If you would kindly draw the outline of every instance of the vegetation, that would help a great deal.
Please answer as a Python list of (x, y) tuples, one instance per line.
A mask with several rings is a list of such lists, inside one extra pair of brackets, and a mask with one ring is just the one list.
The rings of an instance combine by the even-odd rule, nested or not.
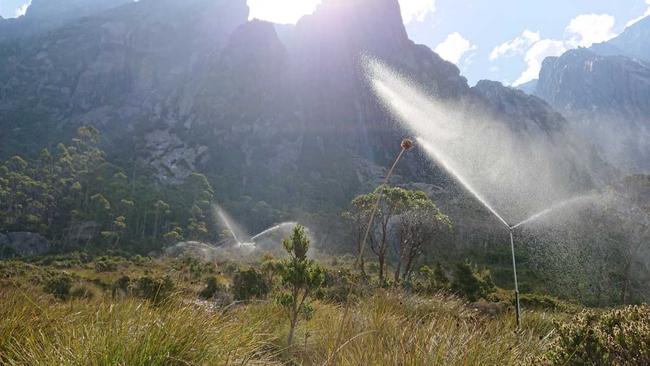
[(650, 308), (646, 306), (631, 306), (625, 308), (612, 310), (602, 313), (593, 310), (583, 311), (571, 323), (558, 324), (557, 329), (558, 334), (546, 355), (542, 358), (542, 362), (553, 365), (650, 365)]
[[(210, 218), (215, 192), (205, 175), (195, 174), (179, 185), (162, 186), (142, 175), (108, 162), (98, 146), (99, 135), (93, 128), (81, 128), (70, 145), (60, 145), (54, 154), (45, 150), (36, 158), (13, 157), (0, 165), (0, 233), (19, 231), (37, 232), (54, 243), (53, 254), (20, 259), (0, 241), (0, 271), (0, 364), (21, 365), (75, 364), (79, 365), (296, 364), (309, 365), (336, 364), (465, 365), (471, 364), (526, 365), (644, 365), (650, 363), (650, 330), (647, 305), (615, 309), (588, 309), (547, 294), (555, 272), (535, 268), (547, 278), (525, 271), (521, 274), (536, 291), (522, 294), (523, 331), (514, 333), (513, 296), (503, 283), (510, 280), (509, 254), (490, 247), (479, 255), (458, 249), (453, 256), (438, 249), (454, 234), (451, 220), (423, 192), (385, 186), (354, 199), (344, 216), (352, 230), (359, 262), (349, 255), (314, 253), (307, 230), (299, 224), (283, 242), (285, 257), (266, 255), (260, 262), (242, 263), (193, 257), (167, 258), (159, 254), (163, 247), (185, 240), (219, 242), (219, 232)], [(648, 209), (639, 207), (631, 221), (617, 206), (606, 206), (600, 217), (593, 212), (584, 217), (609, 227), (608, 236), (582, 252), (586, 266), (597, 264), (602, 277), (590, 282), (570, 266), (560, 268), (587, 297), (580, 299), (591, 305), (630, 303), (643, 298), (645, 268), (638, 257), (645, 252), (648, 235)], [(345, 303), (351, 313), (339, 343), (335, 321), (342, 318)], [(376, 201), (380, 203), (371, 227), (367, 226)], [(360, 251), (367, 231), (369, 253)], [(255, 204), (255, 212), (269, 212), (270, 208)], [(517, 254), (526, 261), (527, 252)]]
[(291, 346), (299, 319), (301, 315), (307, 318), (311, 316), (313, 309), (308, 301), (313, 292), (321, 287), (324, 282), (324, 271), (314, 261), (307, 258), (309, 246), (309, 240), (306, 235), (304, 228), (298, 225), (294, 229), (292, 236), (284, 240), (283, 244), (286, 250), (289, 254), (289, 258), (282, 262), (281, 269), (282, 285), (288, 290), (279, 294), (278, 303), (286, 310), (290, 323), (290, 327), (287, 344)]
[(81, 127), (70, 145), (59, 144), (54, 154), (45, 148), (34, 160), (15, 156), (0, 165), (0, 232), (25, 231), (38, 233), (55, 242), (59, 251), (67, 251), (91, 246), (102, 250), (119, 248), (144, 253), (154, 249), (159, 249), (164, 242), (175, 243), (184, 239), (193, 240), (215, 239), (216, 232), (210, 219), (214, 190), (204, 175), (192, 174), (183, 184), (176, 186), (159, 186), (145, 176), (138, 177), (107, 161), (104, 152), (98, 148), (100, 135), (93, 127)]
[[(274, 261), (288, 267), (272, 279), (270, 297), (281, 298), (291, 292), (300, 276), (310, 272), (312, 286), (309, 312), (300, 312), (301, 320), (296, 322), (292, 341), (288, 344), (291, 322), (286, 320), (288, 301), (221, 302), (206, 292), (235, 292), (234, 278), (252, 268), (243, 269), (230, 262), (204, 262), (189, 258), (170, 259), (112, 256), (95, 257), (77, 253), (27, 261), (0, 261), (0, 319), (0, 364), (124, 364), (133, 365), (206, 364), (288, 364), (322, 365), (327, 362), (335, 346), (337, 328), (332, 321), (342, 317), (340, 298), (320, 295), (338, 293), (351, 277), (348, 271), (351, 262), (341, 258), (328, 269), (311, 262), (305, 268), (299, 248), (297, 257)], [(497, 287), (478, 303), (470, 303), (446, 290), (454, 287), (455, 272), (440, 266), (420, 271), (414, 283), (433, 280), (434, 287), (383, 289), (378, 282), (360, 282), (360, 288), (351, 304), (349, 322), (343, 333), (343, 345), (337, 354), (338, 365), (370, 364), (449, 365), (487, 364), (510, 365), (647, 364), (648, 307), (633, 307), (605, 312), (593, 310), (581, 312), (581, 308), (547, 296), (524, 294), (523, 331), (515, 334), (511, 294)], [(118, 265), (114, 272), (96, 272), (97, 263), (109, 261)], [(463, 265), (479, 283), (485, 273), (474, 266)], [(269, 278), (261, 271), (268, 259), (254, 266), (258, 277)], [(304, 236), (294, 233), (291, 242), (303, 243)], [(302, 299), (305, 287), (299, 285), (296, 299)], [(640, 364), (621, 360), (644, 360)]]
[[(435, 232), (444, 226), (450, 227), (451, 223), (448, 217), (438, 210), (434, 203), (422, 191), (413, 191), (397, 188), (382, 186), (371, 193), (359, 196), (352, 201), (350, 210), (344, 214), (354, 227), (357, 243), (357, 255), (363, 258), (366, 253), (360, 253), (366, 232), (369, 233), (367, 240), (372, 251), (377, 257), (379, 269), (379, 281), (383, 283), (386, 279), (385, 273), (388, 259), (389, 247), (392, 242), (396, 258), (394, 277), (394, 282), (398, 283), (403, 280), (407, 280), (412, 276), (416, 261), (423, 252), (424, 247), (431, 241)], [(368, 230), (368, 225), (373, 211), (378, 202), (378, 211), (372, 221), (372, 227)], [(393, 234), (397, 234), (398, 240), (390, 240)], [(364, 270), (363, 261), (360, 268)]]

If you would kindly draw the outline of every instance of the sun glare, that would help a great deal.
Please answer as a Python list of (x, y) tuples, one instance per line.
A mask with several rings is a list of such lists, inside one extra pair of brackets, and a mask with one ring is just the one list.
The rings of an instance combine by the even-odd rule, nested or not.
[(250, 8), (250, 19), (259, 19), (281, 24), (294, 24), (303, 16), (312, 13), (321, 2), (321, 0), (248, 0), (248, 4)]

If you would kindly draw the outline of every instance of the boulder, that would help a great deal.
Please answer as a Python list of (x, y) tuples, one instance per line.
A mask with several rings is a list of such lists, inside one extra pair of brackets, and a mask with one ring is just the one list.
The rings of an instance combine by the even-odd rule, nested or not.
[(7, 235), (9, 241), (8, 246), (10, 248), (19, 256), (35, 256), (44, 254), (49, 251), (51, 247), (49, 241), (40, 235), (35, 233), (25, 232), (14, 232)]
[(97, 222), (93, 221), (84, 221), (82, 222), (76, 222), (70, 225), (68, 230), (69, 240), (78, 242), (87, 241), (91, 240), (97, 236), (99, 232), (100, 226)]

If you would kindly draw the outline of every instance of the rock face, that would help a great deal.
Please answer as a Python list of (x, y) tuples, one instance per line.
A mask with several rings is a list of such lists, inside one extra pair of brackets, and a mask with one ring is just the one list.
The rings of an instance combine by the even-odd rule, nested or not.
[(20, 18), (4, 20), (0, 17), (0, 41), (6, 41), (24, 38), (48, 31), (56, 28), (74, 20), (99, 13), (119, 6), (130, 2), (130, 0), (67, 0), (64, 5), (61, 1), (43, 0), (32, 0), (30, 5), (26, 14)]
[[(405, 133), (372, 93), (363, 70), (364, 57), (375, 57), (414, 80), (440, 99), (464, 100), (468, 105), (486, 110), (515, 129), (559, 133), (566, 121), (541, 101), (493, 83), (484, 82), (471, 90), (456, 66), (443, 60), (427, 47), (414, 44), (406, 34), (397, 0), (324, 0), (313, 15), (304, 17), (295, 27), (282, 27), (280, 38), (273, 24), (248, 20), (246, 0), (144, 0), (128, 3), (73, 21), (19, 43), (0, 43), (0, 158), (39, 149), (44, 145), (68, 139), (80, 124), (92, 123), (103, 133), (109, 155), (138, 153), (138, 160), (153, 168), (162, 182), (178, 183), (195, 169), (208, 175), (222, 199), (241, 201), (242, 197), (285, 210), (298, 206), (305, 212), (340, 211), (354, 195), (368, 190), (382, 175), (400, 148), (399, 144)], [(396, 178), (441, 185), (450, 182), (421, 156), (413, 153), (399, 167)]]
[(23, 257), (41, 255), (47, 253), (50, 249), (50, 242), (38, 234), (26, 232), (14, 232), (12, 233), (8, 233), (5, 237), (0, 233), (0, 247), (6, 248), (2, 251), (6, 253), (8, 252)]
[(621, 168), (633, 171), (647, 171), (650, 167), (650, 98), (650, 64), (623, 56), (603, 56), (586, 49), (580, 49), (567, 52), (560, 57), (548, 58), (544, 61), (535, 94), (547, 101), (569, 119), (573, 128), (582, 135), (586, 136), (601, 148), (604, 156)]
[(630, 58), (642, 60), (650, 63), (650, 47), (648, 47), (648, 41), (650, 38), (650, 16), (648, 16), (629, 27), (620, 35), (609, 41), (599, 44), (593, 45), (590, 50), (602, 55), (622, 55)]

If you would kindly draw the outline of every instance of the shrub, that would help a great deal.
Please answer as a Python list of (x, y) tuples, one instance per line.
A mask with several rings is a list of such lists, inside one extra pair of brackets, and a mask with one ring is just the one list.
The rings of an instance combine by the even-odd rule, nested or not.
[(109, 258), (102, 258), (95, 263), (95, 271), (99, 273), (106, 272), (113, 272), (117, 270), (118, 266), (116, 262)]
[(244, 271), (240, 271), (236, 273), (233, 279), (233, 294), (236, 300), (248, 300), (254, 298), (265, 298), (271, 290), (271, 286), (270, 284), (263, 274), (253, 268)]
[(118, 295), (118, 291), (120, 291), (125, 295), (128, 293), (129, 289), (130, 282), (131, 282), (129, 277), (127, 276), (122, 276), (112, 284), (111, 288), (112, 290), (112, 297), (114, 298)]
[(68, 299), (72, 285), (72, 279), (69, 275), (61, 274), (63, 275), (58, 275), (50, 279), (45, 283), (44, 288), (45, 292), (53, 295), (57, 298), (63, 300)]
[(420, 268), (418, 278), (414, 281), (413, 285), (414, 291), (427, 294), (431, 294), (444, 289), (448, 289), (449, 285), (449, 280), (442, 266), (439, 263), (433, 268), (426, 265)]
[(221, 284), (219, 282), (217, 278), (213, 276), (207, 278), (206, 283), (206, 287), (198, 295), (203, 299), (210, 299), (214, 297), (218, 292), (225, 292), (226, 288)]
[(148, 300), (158, 304), (163, 302), (170, 297), (175, 287), (172, 281), (169, 277), (162, 278), (162, 279), (146, 276), (137, 279), (131, 283), (130, 290), (134, 295)]
[(617, 309), (602, 313), (591, 310), (583, 311), (571, 322), (557, 326), (557, 336), (551, 348), (539, 363), (551, 365), (650, 365), (650, 306), (630, 306), (623, 309)]
[[(329, 270), (324, 272), (324, 281), (323, 286), (317, 289), (314, 293), (314, 297), (320, 300), (337, 303), (344, 303), (346, 300), (350, 290), (351, 282), (354, 280), (358, 282), (362, 281), (361, 277), (354, 279), (353, 275), (349, 270), (339, 271), (333, 271)], [(355, 293), (355, 295), (362, 291), (361, 286), (357, 286)]]
[(495, 286), (491, 279), (489, 271), (478, 272), (469, 263), (458, 263), (455, 268), (453, 280), (451, 284), (452, 291), (461, 296), (466, 298), (472, 302), (476, 301), (480, 298), (484, 298), (495, 290)]

